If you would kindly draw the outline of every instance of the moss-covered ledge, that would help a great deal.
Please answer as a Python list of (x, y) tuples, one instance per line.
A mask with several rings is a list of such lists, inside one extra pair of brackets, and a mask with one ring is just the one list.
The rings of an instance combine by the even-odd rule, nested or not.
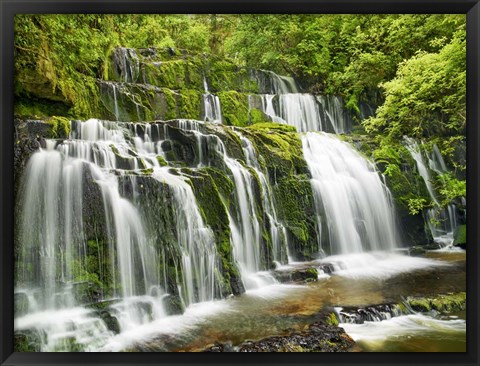
[(459, 292), (457, 293), (443, 294), (433, 297), (407, 297), (406, 302), (414, 311), (423, 312), (428, 312), (434, 310), (443, 313), (448, 313), (462, 311), (466, 309), (466, 292)]

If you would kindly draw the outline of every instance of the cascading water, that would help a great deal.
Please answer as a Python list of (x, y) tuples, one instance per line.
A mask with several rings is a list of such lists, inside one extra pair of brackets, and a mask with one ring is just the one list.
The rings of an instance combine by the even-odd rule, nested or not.
[(203, 80), (204, 88), (205, 93), (203, 94), (204, 110), (204, 121), (218, 123), (222, 123), (222, 118), (221, 105), (218, 96), (213, 95), (209, 92), (208, 88), (208, 84), (206, 79), (204, 76)]
[(119, 47), (115, 49), (113, 56), (114, 65), (116, 66), (116, 71), (119, 75), (120, 79), (124, 82), (131, 83), (135, 82), (139, 74), (139, 59), (135, 49)]
[(348, 132), (351, 128), (351, 121), (346, 112), (341, 98), (337, 96), (315, 96), (311, 94), (304, 93), (300, 93), (298, 88), (293, 78), (278, 75), (272, 72), (263, 72), (262, 76), (257, 75), (261, 92), (266, 93), (261, 95), (261, 107), (263, 112), (275, 122), (288, 124), (296, 127), (297, 131), (301, 132), (314, 131), (325, 131), (337, 133), (343, 133)]
[(290, 77), (279, 75), (271, 71), (267, 70), (257, 70), (254, 76), (258, 82), (259, 88), (262, 93), (273, 94), (299, 93), (297, 85), (294, 79)]
[(404, 138), (406, 147), (415, 161), (419, 173), (423, 180), (434, 205), (434, 207), (430, 208), (425, 211), (425, 219), (434, 240), (438, 244), (442, 246), (450, 246), (453, 242), (453, 233), (458, 224), (457, 210), (455, 204), (450, 204), (445, 208), (440, 207), (440, 203), (438, 199), (432, 184), (431, 170), (440, 176), (447, 171), (445, 163), (437, 146), (434, 145), (430, 156), (425, 156), (428, 160), (428, 165), (426, 164), (422, 149), (416, 140), (405, 136)]
[(317, 215), (319, 250), (327, 251), (331, 254), (342, 254), (357, 253), (365, 251), (392, 250), (397, 247), (397, 239), (393, 206), (389, 191), (372, 164), (363, 158), (347, 144), (330, 135), (323, 133), (307, 133), (302, 138), (304, 156), (312, 176), (311, 183), (314, 196)]
[(280, 263), (285, 263), (288, 259), (287, 251), (288, 251), (287, 235), (285, 226), (279, 222), (276, 206), (271, 186), (266, 177), (259, 164), (255, 150), (250, 140), (237, 132), (241, 140), (243, 149), (246, 159), (246, 163), (254, 169), (259, 178), (262, 191), (261, 193), (263, 200), (264, 209), (270, 224), (270, 231), (273, 248), (273, 259)]
[[(166, 267), (153, 243), (147, 239), (149, 229), (135, 204), (123, 197), (118, 179), (133, 173), (138, 174), (145, 168), (152, 170), (151, 178), (167, 185), (173, 194), (171, 203), (174, 207), (176, 240), (180, 254), (178, 270), (182, 275), (178, 285), (183, 302), (187, 305), (197, 302), (209, 301), (219, 296), (219, 288), (215, 274), (217, 262), (212, 231), (203, 223), (192, 189), (184, 177), (168, 173), (168, 167), (160, 167), (156, 157), (158, 146), (148, 139), (144, 143), (137, 134), (133, 139), (129, 130), (116, 123), (93, 120), (73, 123), (71, 138), (55, 147), (56, 141), (47, 141), (47, 149), (43, 149), (33, 155), (27, 167), (19, 243), (21, 248), (16, 275), (17, 287), (16, 293), (24, 298), (28, 302), (26, 314), (17, 314), (15, 322), (17, 330), (36, 328), (42, 338), (42, 351), (70, 349), (73, 343), (86, 350), (96, 350), (111, 333), (95, 312), (83, 307), (87, 304), (79, 300), (74, 288), (76, 281), (110, 283), (111, 294), (96, 294), (98, 301), (113, 301), (112, 309), (121, 332), (166, 315), (163, 305), (167, 290), (165, 276), (158, 269)], [(84, 228), (85, 222), (84, 192), (86, 181), (99, 187), (103, 204), (107, 243), (103, 253), (91, 253)], [(91, 266), (92, 254), (105, 260), (104, 278), (85, 277), (87, 266)], [(37, 322), (45, 313), (60, 311), (65, 315), (51, 323)], [(94, 344), (82, 332), (96, 334)], [(136, 179), (141, 177), (129, 176), (135, 194)], [(94, 224), (102, 226), (101, 221)]]
[[(198, 121), (186, 120), (180, 120), (178, 125), (182, 130), (192, 132), (196, 138), (196, 149), (197, 153), (196, 168), (212, 165), (212, 160), (221, 160), (229, 172), (235, 191), (235, 203), (228, 212), (229, 225), (231, 233), (231, 241), (233, 249), (233, 255), (240, 269), (242, 281), (246, 289), (258, 288), (276, 282), (272, 276), (266, 271), (265, 264), (262, 264), (262, 256), (261, 249), (264, 245), (262, 235), (262, 225), (259, 219), (260, 214), (255, 193), (256, 180), (253, 174), (241, 163), (227, 154), (227, 150), (224, 143), (218, 136), (202, 132), (202, 123)], [(285, 228), (278, 221), (270, 185), (260, 168), (251, 142), (247, 138), (242, 138), (243, 144), (243, 149), (246, 159), (246, 165), (257, 173), (259, 180), (258, 184), (265, 194), (263, 196), (264, 210), (271, 223), (270, 229), (274, 248), (273, 259), (280, 262), (286, 260), (286, 241)]]
[(263, 242), (260, 223), (258, 217), (255, 195), (253, 191), (254, 185), (254, 177), (241, 163), (227, 155), (225, 146), (222, 141), (218, 139), (217, 152), (222, 158), (232, 175), (233, 181), (235, 188), (236, 207), (235, 212), (228, 212), (234, 258), (238, 262), (240, 269), (243, 283), (246, 289), (258, 288), (275, 282), (272, 276), (265, 272), (262, 272), (261, 255), (260, 250)]

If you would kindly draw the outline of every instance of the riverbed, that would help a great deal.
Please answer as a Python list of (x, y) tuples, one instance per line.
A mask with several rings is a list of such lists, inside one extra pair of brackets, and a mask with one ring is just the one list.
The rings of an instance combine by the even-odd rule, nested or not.
[[(257, 340), (274, 335), (285, 335), (295, 330), (301, 330), (316, 320), (320, 311), (328, 307), (363, 307), (377, 304), (398, 303), (410, 296), (420, 297), (466, 291), (465, 251), (449, 251), (431, 251), (420, 257), (413, 257), (403, 254), (376, 253), (327, 257), (318, 263), (333, 263), (336, 269), (331, 275), (319, 274), (317, 281), (299, 284), (276, 284), (249, 291), (242, 295), (223, 300), (192, 305), (182, 316), (171, 316), (113, 337), (103, 348), (104, 351), (200, 351), (215, 343), (227, 344), (233, 349), (246, 340)], [(411, 352), (434, 352), (445, 351), (466, 352), (466, 315), (464, 311), (445, 315), (429, 313), (403, 315), (379, 322), (367, 322), (363, 324), (340, 324), (357, 343), (356, 350), (369, 351)], [(289, 266), (303, 265), (294, 263)]]

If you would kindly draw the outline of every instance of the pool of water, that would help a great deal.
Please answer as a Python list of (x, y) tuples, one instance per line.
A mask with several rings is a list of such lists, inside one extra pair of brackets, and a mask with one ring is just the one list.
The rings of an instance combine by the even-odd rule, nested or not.
[[(139, 350), (148, 351), (198, 351), (216, 342), (230, 343), (234, 346), (248, 340), (256, 340), (273, 335), (283, 335), (295, 330), (299, 330), (314, 322), (318, 313), (327, 306), (362, 306), (400, 301), (409, 296), (430, 296), (466, 290), (465, 252), (429, 252), (422, 258), (380, 253), (334, 257), (323, 260), (335, 264), (336, 272), (330, 276), (319, 276), (318, 281), (303, 285), (273, 285), (247, 292), (243, 295), (209, 303), (197, 304), (188, 308), (184, 315), (168, 317), (114, 337), (101, 349), (107, 351)], [(418, 314), (403, 316), (382, 322), (344, 325), (346, 330), (364, 351), (466, 351), (465, 312), (441, 318)]]

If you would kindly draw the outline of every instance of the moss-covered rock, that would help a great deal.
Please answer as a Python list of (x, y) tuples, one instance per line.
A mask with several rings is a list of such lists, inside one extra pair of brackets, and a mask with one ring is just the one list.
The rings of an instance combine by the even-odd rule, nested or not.
[(250, 74), (248, 69), (239, 66), (228, 60), (215, 57), (210, 57), (207, 61), (207, 67), (206, 72), (207, 80), (210, 90), (214, 92), (226, 91), (231, 90), (246, 93), (257, 93), (259, 90), (257, 82)]
[(463, 249), (466, 249), (467, 241), (466, 229), (466, 225), (461, 225), (456, 228), (455, 227), (454, 236), (454, 240), (453, 245), (459, 247)]
[(239, 345), (238, 349), (231, 349), (228, 345), (216, 344), (205, 349), (204, 352), (223, 352), (227, 351), (250, 352), (348, 352), (355, 344), (352, 338), (345, 333), (344, 329), (338, 327), (338, 320), (336, 320), (336, 315), (332, 312), (326, 311), (316, 316), (321, 319), (310, 325), (301, 331), (294, 331), (285, 335), (268, 337), (260, 340), (251, 341), (247, 341)]
[(47, 119), (46, 118), (46, 122), (51, 125), (51, 129), (53, 137), (56, 138), (61, 138), (66, 139), (69, 137), (70, 129), (70, 120), (64, 117), (57, 116), (53, 116)]
[(279, 219), (286, 227), (291, 254), (297, 259), (311, 258), (318, 250), (318, 243), (316, 237), (316, 225), (313, 195), (308, 174), (308, 168), (303, 156), (302, 144), (298, 134), (293, 126), (269, 122), (252, 125), (241, 132), (251, 140), (260, 157), (258, 162), (266, 168), (268, 179), (272, 186)]
[(219, 97), (221, 105), (223, 118), (224, 121), (227, 125), (243, 127), (249, 125), (249, 104), (247, 95), (233, 90), (217, 92), (217, 96)]
[(233, 293), (238, 294), (244, 292), (243, 284), (241, 286), (240, 274), (233, 257), (233, 249), (230, 240), (231, 235), (226, 205), (230, 205), (233, 192), (233, 184), (226, 174), (215, 168), (207, 167), (196, 171), (189, 170), (185, 171), (192, 176), (192, 182), (197, 200), (206, 224), (213, 230), (215, 237), (217, 252), (221, 261), (220, 266), (220, 272), (216, 276), (221, 286), (222, 295), (226, 296)]
[(444, 295), (439, 295), (435, 297), (427, 298), (407, 298), (407, 302), (410, 307), (414, 310), (420, 312), (427, 312), (433, 310), (443, 313), (448, 313), (465, 310), (466, 308), (466, 292), (460, 292)]

